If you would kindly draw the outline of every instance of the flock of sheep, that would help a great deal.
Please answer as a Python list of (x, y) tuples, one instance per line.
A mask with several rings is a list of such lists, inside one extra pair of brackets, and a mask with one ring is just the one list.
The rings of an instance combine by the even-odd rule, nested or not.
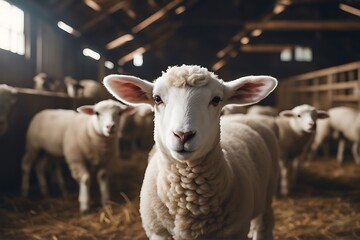
[[(107, 180), (109, 163), (124, 151), (122, 139), (132, 138), (132, 143), (126, 147), (132, 149), (140, 145), (152, 146), (155, 139), (155, 144), (151, 149), (140, 195), (140, 211), (142, 223), (147, 236), (151, 239), (246, 238), (259, 239), (271, 239), (275, 221), (271, 202), (275, 195), (287, 196), (296, 182), (298, 168), (308, 155), (314, 155), (318, 148), (329, 138), (335, 136), (339, 137), (338, 161), (342, 162), (345, 143), (345, 139), (353, 143), (352, 150), (356, 163), (360, 163), (359, 147), (360, 135), (360, 111), (344, 107), (333, 108), (328, 111), (317, 110), (312, 106), (305, 104), (280, 112), (274, 108), (255, 105), (246, 109), (245, 106), (257, 103), (269, 95), (277, 86), (277, 80), (269, 76), (249, 76), (225, 82), (204, 67), (188, 65), (170, 67), (153, 82), (126, 75), (110, 75), (104, 78), (104, 86), (117, 100), (104, 100), (92, 105), (80, 106), (76, 112), (72, 110), (44, 110), (35, 115), (28, 128), (25, 152), (22, 161), (22, 193), (25, 197), (29, 191), (29, 173), (34, 162), (41, 192), (47, 195), (47, 187), (44, 171), (47, 160), (64, 157), (73, 177), (79, 184), (79, 203), (81, 212), (89, 211), (90, 189), (90, 175), (94, 172), (99, 185), (102, 203), (106, 204), (110, 197)], [(7, 114), (16, 98), (16, 90), (6, 85), (0, 85), (0, 133), (5, 132)], [(54, 173), (61, 190), (66, 193), (60, 167)], [(136, 129), (133, 133), (128, 129)]]

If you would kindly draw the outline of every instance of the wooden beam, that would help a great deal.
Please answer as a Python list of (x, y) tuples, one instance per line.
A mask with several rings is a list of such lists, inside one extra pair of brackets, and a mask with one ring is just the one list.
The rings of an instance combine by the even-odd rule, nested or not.
[(122, 1), (113, 5), (105, 10), (95, 18), (88, 22), (84, 25), (80, 27), (81, 32), (83, 32), (87, 31), (94, 26), (105, 19), (110, 15), (115, 12), (123, 8), (124, 8), (127, 3), (126, 1)]
[(297, 21), (277, 20), (273, 20), (274, 21), (250, 22), (246, 23), (244, 26), (246, 30), (260, 29), (270, 31), (292, 31), (307, 30), (311, 31), (315, 30), (332, 31), (343, 31), (356, 30), (360, 30), (360, 21), (349, 21), (351, 20), (345, 21)]
[(245, 52), (272, 53), (277, 53), (282, 51), (285, 49), (294, 47), (294, 45), (288, 44), (258, 44), (254, 45), (243, 45), (240, 47), (240, 51)]

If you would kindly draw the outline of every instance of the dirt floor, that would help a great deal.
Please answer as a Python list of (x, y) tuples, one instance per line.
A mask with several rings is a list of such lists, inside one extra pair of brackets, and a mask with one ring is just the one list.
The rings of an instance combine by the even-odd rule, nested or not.
[[(45, 199), (36, 193), (28, 199), (8, 195), (0, 198), (0, 239), (129, 239), (145, 239), (138, 212), (139, 199), (138, 197), (144, 169), (146, 162), (146, 154), (137, 153), (136, 159), (121, 162), (114, 174), (111, 181), (113, 202), (105, 208), (101, 208), (98, 203), (98, 199), (94, 199), (93, 209), (90, 213), (81, 215), (78, 210), (76, 185), (67, 197), (61, 197), (55, 190), (50, 198)], [(360, 166), (356, 166), (349, 158), (342, 167), (338, 165), (334, 159), (319, 159), (304, 165), (300, 171), (298, 184), (291, 197), (275, 199), (274, 204), (276, 219), (276, 225), (274, 231), (275, 239), (360, 239)], [(36, 191), (36, 184), (32, 192)]]

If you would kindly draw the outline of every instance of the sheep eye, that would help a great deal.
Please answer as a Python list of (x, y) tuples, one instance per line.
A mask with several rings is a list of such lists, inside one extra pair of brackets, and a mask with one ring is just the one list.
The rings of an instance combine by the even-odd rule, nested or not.
[(160, 96), (159, 95), (155, 95), (153, 99), (154, 99), (155, 104), (159, 105), (159, 104), (163, 103), (163, 102)]
[(99, 112), (95, 112), (95, 113), (98, 117), (100, 114)]
[(220, 97), (219, 96), (215, 96), (211, 101), (210, 104), (214, 106), (219, 106), (217, 105), (221, 102), (219, 101), (222, 101)]
[(299, 114), (296, 116), (299, 118), (302, 116)]

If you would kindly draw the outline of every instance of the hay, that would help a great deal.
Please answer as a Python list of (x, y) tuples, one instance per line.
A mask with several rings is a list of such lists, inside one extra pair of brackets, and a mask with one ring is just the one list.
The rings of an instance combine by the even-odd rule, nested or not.
[[(66, 198), (59, 197), (30, 200), (14, 196), (2, 197), (0, 203), (0, 239), (15, 239), (146, 239), (145, 234), (142, 228), (139, 213), (139, 192), (144, 168), (137, 169), (139, 165), (137, 161), (136, 166), (130, 163), (122, 164), (121, 169), (117, 174), (120, 178), (113, 179), (113, 183), (118, 184), (113, 195), (115, 200), (102, 209), (99, 205), (93, 207), (93, 211), (87, 214), (80, 214), (78, 210), (77, 195), (76, 190)], [(360, 167), (350, 162), (341, 167), (336, 164), (335, 159), (314, 161), (303, 167), (299, 177), (299, 183), (291, 197), (275, 199), (273, 206), (275, 211), (276, 222), (274, 233), (276, 239), (355, 239), (360, 237)]]

